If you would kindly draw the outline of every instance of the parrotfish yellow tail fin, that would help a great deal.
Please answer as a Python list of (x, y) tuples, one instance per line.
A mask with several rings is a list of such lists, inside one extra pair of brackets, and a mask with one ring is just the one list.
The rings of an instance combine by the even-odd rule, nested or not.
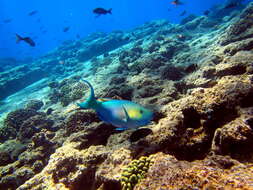
[(90, 95), (87, 100), (81, 103), (76, 104), (81, 108), (84, 109), (96, 109), (96, 108), (98, 104), (97, 99), (96, 101), (94, 90), (91, 84), (87, 81), (82, 79), (82, 81), (86, 83), (89, 86), (90, 90)]

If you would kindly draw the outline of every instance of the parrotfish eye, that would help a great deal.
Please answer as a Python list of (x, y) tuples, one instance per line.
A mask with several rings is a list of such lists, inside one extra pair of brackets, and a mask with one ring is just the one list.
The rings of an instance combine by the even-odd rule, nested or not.
[(142, 115), (143, 113), (145, 112), (141, 109), (139, 110)]

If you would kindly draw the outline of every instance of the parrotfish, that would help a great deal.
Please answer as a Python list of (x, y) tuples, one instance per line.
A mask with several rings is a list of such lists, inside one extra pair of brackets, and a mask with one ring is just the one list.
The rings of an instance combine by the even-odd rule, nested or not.
[(90, 95), (86, 101), (76, 104), (82, 109), (91, 109), (95, 110), (99, 118), (106, 123), (112, 124), (112, 125), (116, 127), (116, 130), (123, 130), (136, 128), (147, 125), (149, 124), (153, 117), (153, 112), (150, 110), (138, 104), (131, 101), (126, 100), (104, 99), (96, 99), (93, 87), (92, 86), (88, 81), (84, 80), (81, 80), (86, 83), (87, 83), (90, 89)]

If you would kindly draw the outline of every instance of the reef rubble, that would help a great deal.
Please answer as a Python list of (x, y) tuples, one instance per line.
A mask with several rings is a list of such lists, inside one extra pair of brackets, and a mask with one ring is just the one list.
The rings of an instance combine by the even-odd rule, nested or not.
[[(226, 18), (221, 14), (206, 16), (191, 16), (178, 25), (169, 23), (163, 20), (150, 22), (128, 32), (116, 31), (108, 35), (97, 33), (77, 42), (67, 42), (64, 46), (33, 62), (36, 67), (42, 69), (48, 76), (42, 76), (46, 81), (41, 89), (33, 87), (44, 95), (42, 99), (25, 100), (21, 107), (6, 111), (1, 118), (0, 126), (0, 189), (37, 190), (80, 190), (101, 190), (192, 189), (253, 189), (253, 48), (252, 44), (253, 38), (252, 28), (253, 2), (246, 6), (226, 14)], [(150, 107), (154, 112), (154, 118), (151, 124), (136, 130), (116, 131), (112, 125), (101, 122), (92, 110), (79, 110), (75, 104), (87, 97), (88, 89), (79, 79), (83, 77), (90, 81), (96, 90), (96, 97), (103, 98), (128, 99)], [(23, 71), (28, 77), (33, 68)], [(63, 59), (65, 64), (54, 64)], [(29, 81), (20, 88), (33, 82)], [(5, 73), (12, 73), (5, 68)], [(6, 96), (14, 92), (7, 92)], [(94, 53), (94, 48), (99, 50)], [(53, 77), (49, 76), (53, 72)]]

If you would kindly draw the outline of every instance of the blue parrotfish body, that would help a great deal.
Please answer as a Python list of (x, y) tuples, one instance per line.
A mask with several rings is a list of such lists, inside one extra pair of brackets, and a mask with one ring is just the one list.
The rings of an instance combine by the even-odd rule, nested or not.
[(107, 123), (109, 123), (117, 127), (117, 130), (123, 130), (133, 128), (139, 128), (137, 127), (148, 125), (151, 120), (153, 117), (153, 113), (149, 110), (138, 104), (130, 101), (124, 100), (112, 100), (114, 99), (100, 100), (95, 98), (94, 90), (92, 86), (88, 81), (84, 80), (82, 80), (86, 83), (87, 83), (90, 89), (90, 94), (89, 98), (85, 101), (81, 103), (78, 104), (79, 107), (83, 109), (94, 109), (98, 115), (101, 120)]

